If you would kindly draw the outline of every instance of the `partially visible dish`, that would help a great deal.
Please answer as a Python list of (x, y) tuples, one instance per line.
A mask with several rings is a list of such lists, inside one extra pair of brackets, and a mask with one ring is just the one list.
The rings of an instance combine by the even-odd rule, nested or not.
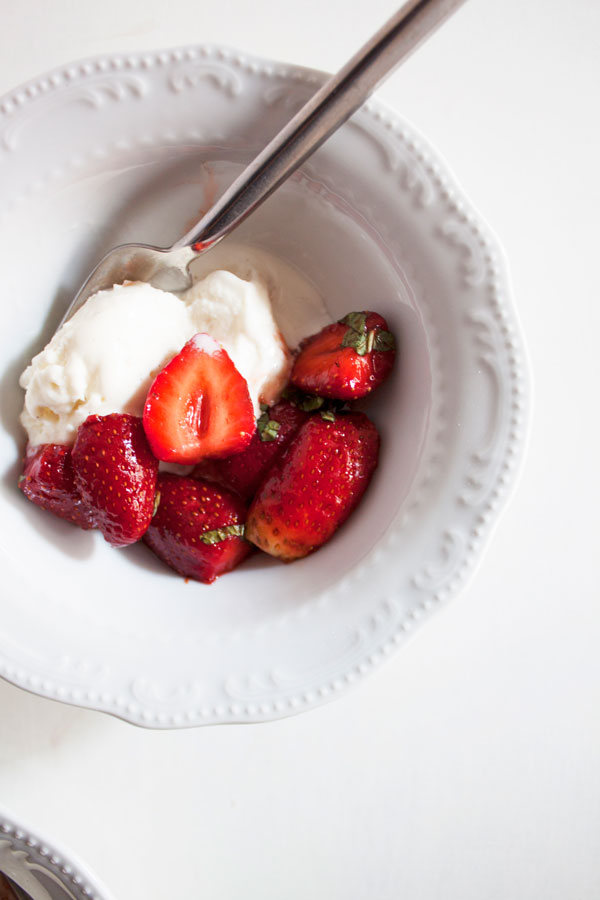
[[(4, 873), (14, 880), (22, 889), (34, 896), (47, 896), (52, 900), (111, 900), (111, 896), (93, 873), (70, 851), (64, 849), (16, 819), (7, 810), (0, 808), (0, 873)], [(2, 883), (0, 879), (0, 892)]]

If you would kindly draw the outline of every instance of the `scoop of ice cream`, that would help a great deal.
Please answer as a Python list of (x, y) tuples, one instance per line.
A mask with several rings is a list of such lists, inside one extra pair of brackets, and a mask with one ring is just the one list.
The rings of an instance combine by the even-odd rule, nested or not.
[(36, 356), (21, 377), (20, 384), (26, 391), (24, 408), (21, 418), (32, 446), (42, 443), (72, 443), (80, 424), (91, 414), (127, 413), (140, 416), (149, 387), (154, 377), (194, 334), (204, 332), (212, 335), (225, 349), (247, 382), (257, 415), (260, 403), (275, 400), (289, 375), (290, 355), (273, 318), (268, 290), (260, 279), (247, 281), (227, 271), (216, 271), (194, 285), (186, 295), (179, 297), (142, 283), (118, 285), (93, 295), (75, 315), (62, 326), (42, 352)]
[(191, 287), (185, 298), (189, 305), (189, 314), (196, 331), (209, 334), (224, 347), (240, 373), (245, 377), (258, 415), (258, 402), (271, 403), (276, 400), (288, 379), (291, 366), (291, 356), (272, 315), (270, 299), (266, 285), (260, 280), (245, 281), (228, 271), (219, 270), (212, 273)]

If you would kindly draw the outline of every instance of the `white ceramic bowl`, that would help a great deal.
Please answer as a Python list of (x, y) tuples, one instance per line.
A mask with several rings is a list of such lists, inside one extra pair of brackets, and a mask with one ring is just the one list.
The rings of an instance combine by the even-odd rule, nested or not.
[(0, 871), (9, 875), (20, 885), (33, 894), (41, 887), (55, 900), (111, 900), (111, 896), (93, 873), (70, 851), (58, 846), (13, 817), (12, 813), (0, 807)]
[(512, 305), (502, 251), (435, 151), (409, 125), (377, 102), (370, 102), (243, 226), (236, 239), (265, 248), (296, 266), (321, 289), (333, 317), (364, 307), (381, 311), (400, 338), (401, 352), (395, 374), (367, 405), (383, 436), (381, 464), (360, 509), (323, 550), (288, 567), (261, 556), (209, 587), (183, 582), (140, 545), (116, 552), (98, 534), (79, 531), (26, 502), (16, 487), (24, 436), (17, 421), (22, 402), (17, 376), (53, 331), (74, 291), (103, 252), (121, 241), (138, 240), (165, 246), (184, 232), (214, 195), (320, 85), (323, 75), (207, 46), (140, 55), (102, 58), (73, 64), (27, 84), (0, 102), (0, 238), (5, 254), (2, 344), (2, 511), (0, 544), (3, 578), (0, 674), (12, 682), (49, 697), (114, 713), (135, 723), (155, 727), (266, 720), (302, 711), (333, 698), (369, 673), (402, 644), (414, 628), (458, 591), (474, 568), (510, 488), (522, 451), (528, 401), (521, 337)]

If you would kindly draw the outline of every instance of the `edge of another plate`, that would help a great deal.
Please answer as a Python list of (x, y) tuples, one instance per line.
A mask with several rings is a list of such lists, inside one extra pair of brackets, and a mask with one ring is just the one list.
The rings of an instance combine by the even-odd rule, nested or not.
[(6, 854), (5, 862), (26, 879), (36, 879), (36, 873), (43, 873), (43, 886), (50, 890), (58, 900), (70, 898), (74, 900), (113, 900), (112, 896), (99, 880), (75, 854), (53, 841), (48, 841), (34, 829), (16, 818), (5, 808), (0, 805), (0, 872), (3, 871), (2, 858)]

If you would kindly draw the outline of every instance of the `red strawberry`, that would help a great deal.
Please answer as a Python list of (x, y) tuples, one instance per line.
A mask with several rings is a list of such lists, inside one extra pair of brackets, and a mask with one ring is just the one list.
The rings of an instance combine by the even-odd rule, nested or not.
[(60, 517), (68, 520), (86, 530), (94, 527), (91, 512), (84, 504), (74, 482), (74, 475), (70, 448), (61, 444), (43, 444), (33, 447), (28, 446), (24, 462), (24, 471), (19, 480), (19, 487), (29, 500)]
[(252, 548), (243, 538), (245, 513), (245, 506), (242, 500), (229, 492), (205, 481), (167, 473), (160, 473), (158, 481), (158, 508), (144, 537), (145, 543), (165, 562), (183, 576), (210, 584), (220, 575), (233, 569), (249, 554)]
[(391, 371), (395, 357), (395, 343), (393, 335), (388, 331), (386, 320), (373, 311), (352, 312), (338, 322), (328, 326), (303, 342), (291, 373), (291, 383), (302, 390), (330, 398), (351, 400), (363, 397), (384, 381)]
[(240, 453), (221, 460), (213, 459), (203, 460), (195, 469), (193, 473), (194, 477), (201, 477), (234, 491), (245, 500), (251, 499), (272, 464), (288, 445), (302, 423), (309, 414), (287, 400), (281, 400), (272, 407), (265, 408), (257, 423), (257, 429), (248, 447)]
[(157, 376), (150, 388), (144, 409), (143, 422), (152, 451), (159, 460), (185, 464), (195, 464), (205, 457), (223, 457), (242, 450), (248, 445), (256, 427), (253, 407), (246, 382), (225, 351), (211, 336), (197, 333)]
[(106, 416), (90, 415), (80, 427), (71, 453), (76, 484), (83, 500), (92, 512), (95, 524), (102, 532), (106, 540), (114, 546), (124, 546), (138, 540), (147, 529), (153, 514), (158, 464), (149, 447), (140, 418), (123, 414), (111, 414)]
[(362, 413), (315, 414), (302, 426), (286, 452), (281, 456), (259, 489), (249, 510), (245, 537), (263, 550), (287, 562), (307, 555), (323, 545), (347, 518), (363, 495), (378, 462), (379, 436), (373, 423)]

